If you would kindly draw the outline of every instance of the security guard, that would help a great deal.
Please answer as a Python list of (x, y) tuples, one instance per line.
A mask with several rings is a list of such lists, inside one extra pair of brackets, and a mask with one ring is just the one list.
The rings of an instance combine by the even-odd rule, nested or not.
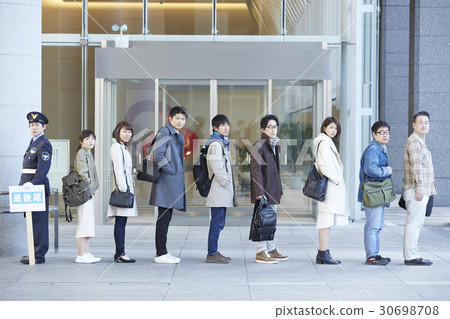
[[(35, 264), (41, 264), (45, 263), (45, 255), (48, 251), (49, 243), (48, 218), (50, 188), (49, 181), (47, 177), (51, 164), (52, 148), (51, 144), (44, 134), (48, 120), (46, 116), (39, 112), (29, 112), (27, 117), (32, 138), (24, 156), (20, 184), (27, 188), (36, 185), (45, 185), (46, 203), (46, 210), (39, 212), (32, 212), (33, 232), (34, 241), (35, 259)], [(29, 264), (29, 260), (28, 256), (22, 256), (21, 264)]]

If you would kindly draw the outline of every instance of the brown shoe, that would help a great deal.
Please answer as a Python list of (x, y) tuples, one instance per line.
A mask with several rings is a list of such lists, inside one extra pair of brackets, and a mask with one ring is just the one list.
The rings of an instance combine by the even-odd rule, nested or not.
[(281, 261), (285, 261), (289, 259), (289, 257), (287, 256), (282, 255), (280, 251), (276, 248), (273, 250), (268, 252), (271, 257), (277, 260)]
[(273, 264), (278, 263), (278, 260), (271, 257), (268, 252), (269, 251), (265, 250), (261, 252), (256, 254), (256, 262), (258, 263), (262, 263)]
[(207, 255), (206, 262), (209, 263), (229, 263), (230, 261), (230, 260), (223, 256), (219, 253), (217, 253), (213, 255)]
[(231, 258), (229, 257), (227, 257), (223, 255), (219, 252), (217, 252), (219, 255), (229, 260), (230, 262), (231, 260)]

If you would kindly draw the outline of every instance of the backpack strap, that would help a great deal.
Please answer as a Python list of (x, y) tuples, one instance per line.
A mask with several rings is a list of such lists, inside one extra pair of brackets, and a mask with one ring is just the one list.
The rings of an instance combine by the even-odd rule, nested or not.
[(70, 206), (68, 210), (68, 206), (69, 205), (65, 204), (65, 217), (67, 222), (71, 222), (73, 220), (71, 211), (70, 210)]

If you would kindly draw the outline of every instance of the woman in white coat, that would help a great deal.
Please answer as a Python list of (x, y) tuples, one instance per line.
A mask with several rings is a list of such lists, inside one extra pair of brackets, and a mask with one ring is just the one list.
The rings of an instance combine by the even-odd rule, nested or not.
[(332, 258), (328, 249), (330, 236), (331, 227), (336, 226), (340, 226), (348, 224), (349, 209), (345, 183), (343, 176), (343, 165), (338, 151), (332, 139), (333, 138), (339, 139), (341, 131), (341, 127), (339, 121), (333, 117), (327, 117), (322, 124), (321, 129), (321, 134), (314, 139), (314, 151), (316, 155), (316, 167), (321, 175), (325, 175), (328, 179), (328, 185), (324, 202), (318, 202), (318, 206), (319, 212), (317, 220), (316, 227), (318, 229), (319, 245), (318, 253), (316, 257), (316, 263), (321, 264), (339, 264), (340, 261)]
[[(117, 185), (119, 191), (123, 192), (127, 191), (127, 187), (129, 187), (130, 192), (134, 194), (134, 182), (132, 172), (133, 172), (131, 156), (125, 144), (132, 138), (133, 130), (131, 126), (128, 122), (122, 121), (117, 124), (113, 132), (114, 142), (110, 150), (110, 156), (113, 166), (113, 179)], [(136, 198), (133, 207), (134, 208), (120, 208), (109, 205), (107, 215), (110, 218), (115, 218), (114, 235), (116, 250), (114, 257), (114, 262), (127, 263), (133, 263), (136, 261), (125, 254), (125, 228), (128, 217), (137, 216)]]

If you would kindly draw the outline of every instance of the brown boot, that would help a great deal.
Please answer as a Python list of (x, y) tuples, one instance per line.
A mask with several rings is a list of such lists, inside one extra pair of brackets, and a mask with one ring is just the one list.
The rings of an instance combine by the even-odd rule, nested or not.
[(213, 255), (207, 255), (206, 262), (209, 263), (229, 263), (230, 261), (231, 260), (223, 256), (219, 253), (217, 253)]
[(278, 260), (271, 257), (268, 252), (269, 251), (265, 250), (261, 252), (256, 254), (256, 262), (259, 263), (264, 263), (271, 264), (278, 263)]
[(270, 251), (269, 250), (269, 255), (273, 258), (280, 261), (285, 261), (289, 259), (289, 257), (287, 256), (282, 255), (280, 251), (276, 248), (274, 250)]

